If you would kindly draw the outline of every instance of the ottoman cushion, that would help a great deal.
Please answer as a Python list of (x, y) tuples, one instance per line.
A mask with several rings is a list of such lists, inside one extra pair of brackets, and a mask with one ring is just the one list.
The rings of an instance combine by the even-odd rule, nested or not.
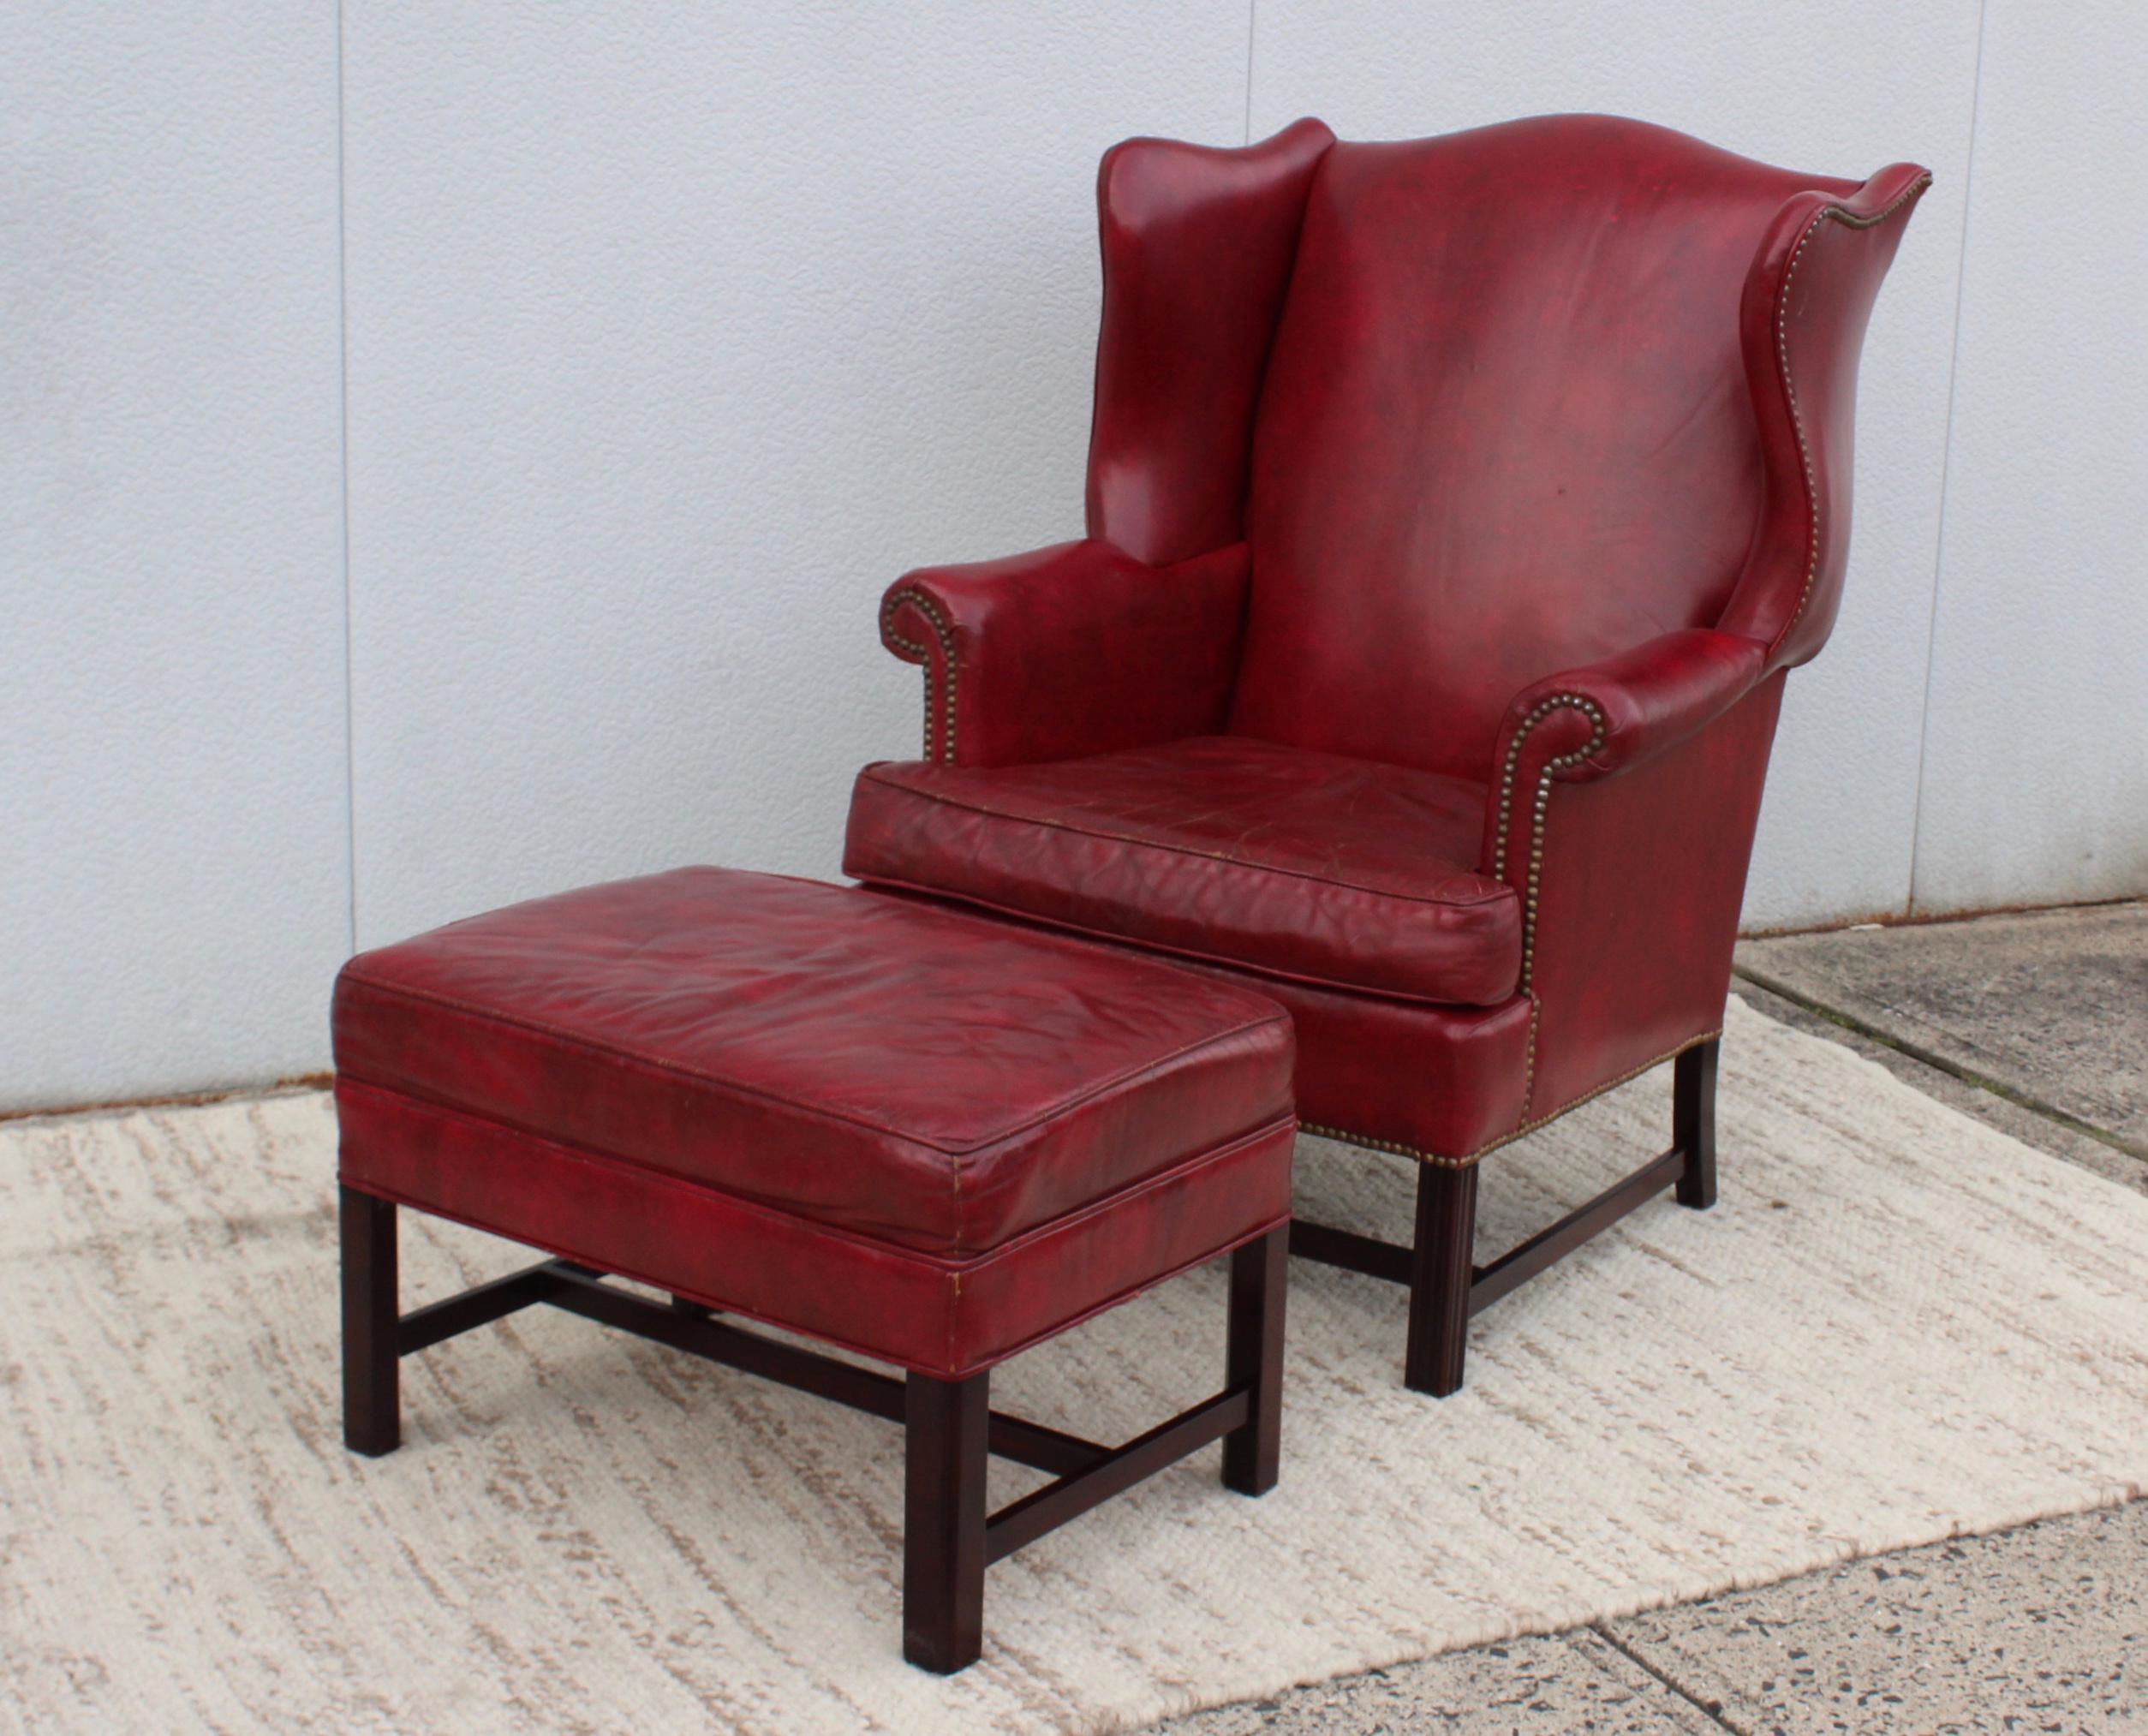
[(595, 887), (496, 911), (356, 957), (338, 979), (333, 1015), (344, 1181), (687, 1293), (933, 1370), (976, 1365), (1269, 1227), (1288, 1214), (1292, 1038), (1286, 1015), (1260, 995), (1164, 965), (881, 894), (785, 878), (700, 867)]

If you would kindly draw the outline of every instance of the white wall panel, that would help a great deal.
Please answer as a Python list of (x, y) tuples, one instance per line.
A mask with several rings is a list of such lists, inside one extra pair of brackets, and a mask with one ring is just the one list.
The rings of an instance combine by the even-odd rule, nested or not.
[(836, 868), (850, 779), (861, 761), (916, 752), (920, 677), (878, 648), (879, 592), (908, 564), (990, 556), (1078, 534), (1098, 289), (1093, 190), (1097, 155), (1120, 135), (1149, 130), (1234, 143), (1243, 134), (1246, 38), (1244, 0), (1162, 9), (1126, 0), (1062, 8), (349, 4), (345, 38), (358, 926), (369, 944), (517, 896), (689, 859), (827, 874)]
[(47, 1106), (265, 1079), (325, 1065), (327, 990), (349, 939), (343, 687), (334, 26), (329, 4), (56, 6), (0, 7), (0, 1107)]
[[(353, 932), (348, 814), (355, 804), (358, 935), (368, 944), (518, 895), (690, 858), (830, 873), (854, 767), (915, 749), (920, 678), (878, 649), (874, 602), (905, 565), (1001, 553), (1077, 532), (1097, 298), (1091, 188), (1098, 152), (1137, 130), (1229, 142), (1314, 111), (1351, 137), (1416, 135), (1558, 108), (1642, 115), (1763, 158), (1846, 174), (1914, 156), (1938, 171), (1879, 305), (1865, 353), (1855, 545), (1841, 625), (1819, 662), (1793, 677), (1746, 914), (1759, 927), (1918, 910), (2148, 892), (2147, 361), (2138, 313), (2148, 275), (2148, 15), (2125, 0), (2090, 0), (2060, 32), (2025, 0), (1990, 0), (1971, 181), (1979, 0), (1662, 7), (1626, 0), (1428, 7), (1404, 0), (1086, 0), (1072, 7), (343, 3), (348, 302), (339, 328), (336, 4), (59, 7), (0, 0), (0, 1109), (242, 1083), (324, 1065), (326, 984)], [(355, 717), (346, 735), (341, 390), (348, 345)], [(1965, 199), (1972, 197), (1957, 375), (1952, 366)]]
[(1918, 159), (1936, 171), (1872, 319), (1862, 379), (1854, 542), (1841, 623), (1820, 660), (1792, 676), (1746, 902), (1748, 926), (1783, 926), (1904, 907), (1908, 897), (1928, 628), (1937, 539), (1948, 376), (1975, 66), (1978, 0), (1930, 0), (1915, 7), (1874, 8), (1850, 0), (1789, 0), (1776, 5), (1665, 8), (1640, 0), (1513, 0), (1498, 6), (1423, 6), (1407, 0), (1259, 0), (1253, 58), (1251, 126), (1257, 137), (1304, 113), (1318, 114), (1345, 137), (1417, 136), (1550, 110), (1598, 110), (1653, 120), (1762, 159), (1858, 176), (1894, 160)]
[(2148, 894), (2148, 347), (2143, 337), (2148, 276), (2148, 20), (2134, 0), (2105, 0), (2071, 9), (2065, 27), (2027, 0), (1990, 0), (1980, 104), (1915, 886), (1919, 911)]

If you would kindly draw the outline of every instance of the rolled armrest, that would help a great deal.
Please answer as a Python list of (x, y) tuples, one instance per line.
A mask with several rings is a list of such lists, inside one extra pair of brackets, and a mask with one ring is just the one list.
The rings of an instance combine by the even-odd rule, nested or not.
[(1621, 655), (1536, 683), (1515, 697), (1501, 731), (1489, 791), (1483, 862), (1490, 874), (1505, 879), (1515, 863), (1514, 840), (1540, 818), (1553, 780), (1584, 783), (1619, 773), (1670, 748), (1735, 705), (1752, 689), (1766, 668), (1768, 647), (1757, 640), (1712, 629), (1673, 631)]
[(1768, 646), (1744, 635), (1693, 629), (1668, 634), (1630, 652), (1532, 685), (1515, 698), (1501, 733), (1488, 800), (1483, 868), (1513, 888), (1522, 902), (1521, 991), (1534, 1000), (1523, 1124), (1537, 1121), (1719, 1028), (1739, 906), (1783, 677), (1768, 671)]
[(1074, 757), (1220, 731), (1227, 710), (1240, 634), (1248, 564), (1242, 544), (1165, 567), (1149, 566), (1101, 540), (1089, 539), (991, 562), (922, 569), (902, 577), (885, 594), (880, 616), (882, 640), (897, 656), (926, 667), (925, 759), (940, 763), (983, 767)]

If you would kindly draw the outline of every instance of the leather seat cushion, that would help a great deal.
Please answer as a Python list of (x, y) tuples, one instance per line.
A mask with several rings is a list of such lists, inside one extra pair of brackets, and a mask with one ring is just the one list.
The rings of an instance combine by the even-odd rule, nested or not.
[(1516, 993), (1521, 955), (1520, 907), (1512, 887), (1475, 871), (1485, 808), (1484, 786), (1462, 779), (1235, 737), (1208, 737), (1077, 760), (1004, 767), (961, 768), (908, 761), (868, 766), (855, 785), (844, 870), (862, 880), (959, 899), (1041, 922), (1323, 987), (1448, 1005), (1494, 1005)]
[[(447, 1173), (486, 1140), (434, 1131), (415, 1150), (387, 1129), (418, 1125), (383, 1098), (419, 1106), (422, 1125), (486, 1126), (779, 1208), (791, 1218), (947, 1259), (975, 1256), (1151, 1180), (1197, 1156), (1291, 1123), (1293, 1041), (1287, 1015), (1260, 993), (1163, 964), (851, 887), (695, 867), (521, 904), (357, 957), (338, 978), (331, 1020), (344, 1125), (343, 1178), (427, 1206), (484, 1197)], [(1288, 1136), (1271, 1182), (1210, 1239), (1218, 1246), (1287, 1207)], [(1141, 1233), (1121, 1225), (1119, 1241), (1138, 1250)]]

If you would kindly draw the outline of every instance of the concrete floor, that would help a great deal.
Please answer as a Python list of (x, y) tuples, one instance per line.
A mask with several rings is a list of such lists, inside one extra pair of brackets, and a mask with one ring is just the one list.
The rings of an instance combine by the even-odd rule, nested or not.
[[(1374, 1736), (1438, 1728), (1462, 1736), (1659, 1736), (1659, 1733), (1787, 1736), (1819, 1733), (1960, 1736), (2035, 1732), (2148, 1733), (2148, 1501), (1854, 1562), (1775, 1585), (1552, 1637), (1475, 1649), (1155, 1726), (1172, 1736)], [(2148, 902), (1753, 940), (1739, 947), (1736, 991), (1768, 1016), (1846, 1043), (1911, 1083), (2032, 1146), (2148, 1194)]]

